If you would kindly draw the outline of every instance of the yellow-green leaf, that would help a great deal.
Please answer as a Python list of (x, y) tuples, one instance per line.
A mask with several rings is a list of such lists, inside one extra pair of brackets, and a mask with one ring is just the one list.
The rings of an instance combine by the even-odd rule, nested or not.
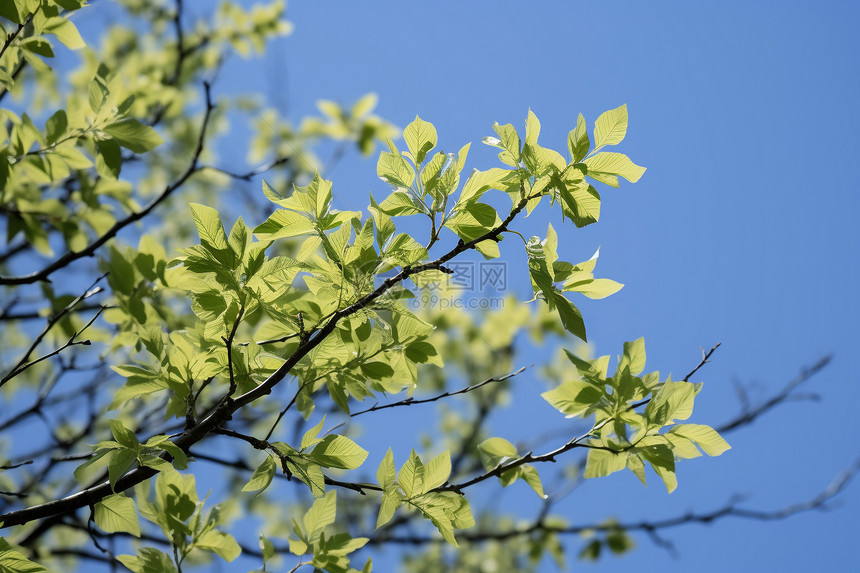
[(103, 127), (102, 130), (110, 135), (122, 146), (136, 153), (144, 153), (163, 143), (162, 139), (154, 129), (133, 118), (125, 118)]
[(624, 154), (613, 152), (600, 152), (586, 159), (584, 162), (588, 168), (587, 174), (591, 177), (602, 181), (613, 186), (617, 187), (617, 181), (615, 184), (599, 178), (603, 175), (618, 176), (623, 177), (632, 183), (637, 182), (645, 172), (646, 168), (636, 165)]
[(732, 448), (711, 426), (696, 424), (680, 424), (672, 427), (669, 433), (678, 435), (686, 438), (694, 442), (709, 456), (718, 456)]
[(626, 134), (628, 122), (628, 115), (626, 103), (615, 109), (607, 111), (601, 114), (596, 121), (594, 131), (596, 149), (607, 145), (615, 145), (621, 142), (624, 138)]
[(140, 529), (134, 502), (132, 499), (120, 494), (116, 494), (105, 498), (94, 506), (94, 519), (97, 526), (107, 533), (126, 532), (140, 538)]

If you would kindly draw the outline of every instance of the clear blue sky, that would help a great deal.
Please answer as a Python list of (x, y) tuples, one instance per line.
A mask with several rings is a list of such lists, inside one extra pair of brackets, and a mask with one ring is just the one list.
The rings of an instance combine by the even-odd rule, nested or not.
[[(557, 508), (576, 524), (614, 516), (624, 521), (674, 516), (687, 510), (717, 508), (734, 494), (747, 494), (749, 508), (773, 509), (814, 496), (858, 456), (860, 387), (856, 373), (860, 240), (857, 227), (860, 146), (858, 4), (850, 2), (313, 2), (291, 2), (287, 15), (296, 25), (293, 35), (271, 46), (264, 61), (231, 61), (215, 88), (223, 93), (237, 86), (262, 92), (296, 119), (313, 112), (318, 97), (349, 102), (372, 90), (380, 95), (379, 114), (403, 127), (416, 113), (436, 124), (443, 145), (452, 150), (468, 140), (474, 142), (468, 168), (495, 166), (495, 155), (477, 143), (495, 121), (521, 126), (529, 106), (543, 122), (542, 143), (561, 148), (580, 111), (591, 124), (600, 112), (628, 103), (631, 123), (622, 150), (649, 170), (638, 184), (603, 190), (602, 221), (584, 231), (559, 225), (561, 252), (582, 261), (601, 245), (600, 273), (628, 285), (618, 294), (597, 304), (581, 304), (596, 352), (617, 354), (623, 341), (645, 335), (650, 367), (681, 376), (699, 360), (699, 347), (724, 344), (698, 378), (706, 382), (694, 420), (716, 425), (739, 412), (733, 381), (748, 383), (753, 401), (769, 396), (807, 365), (832, 352), (835, 360), (807, 389), (821, 394), (820, 403), (790, 402), (729, 439), (734, 448), (722, 457), (679, 464), (679, 489), (669, 497), (653, 476), (647, 490), (628, 472), (586, 484)], [(784, 522), (766, 523), (729, 519), (707, 526), (691, 526), (665, 532), (681, 554), (677, 561), (639, 535), (637, 551), (621, 559), (609, 557), (586, 569), (605, 572), (635, 566), (638, 571), (860, 570), (857, 542), (860, 483), (854, 483), (837, 511), (801, 515)], [(373, 162), (347, 156), (331, 174), (338, 196), (356, 206), (365, 204), (368, 192), (384, 193)], [(517, 415), (525, 428), (547, 411), (526, 388)], [(520, 227), (526, 234), (544, 234), (545, 223)]]

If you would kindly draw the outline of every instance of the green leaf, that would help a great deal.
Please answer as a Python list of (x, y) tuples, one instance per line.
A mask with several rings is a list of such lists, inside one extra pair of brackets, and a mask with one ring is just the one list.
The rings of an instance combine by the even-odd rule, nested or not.
[(626, 134), (628, 122), (628, 115), (626, 103), (615, 109), (604, 112), (596, 119), (594, 131), (596, 150), (607, 145), (615, 145), (621, 142), (624, 138)]
[(122, 146), (135, 153), (144, 153), (162, 144), (163, 140), (153, 128), (148, 126), (133, 118), (125, 118), (102, 127), (102, 130), (110, 135)]
[(600, 196), (596, 189), (585, 180), (583, 170), (577, 166), (568, 166), (559, 178), (552, 178), (559, 192), (563, 214), (574, 222), (577, 227), (581, 228), (599, 220), (601, 203)]
[(194, 541), (194, 547), (215, 553), (228, 562), (235, 560), (241, 553), (241, 548), (234, 538), (230, 534), (212, 529), (206, 532)]
[(498, 134), (499, 139), (493, 138), (484, 138), (483, 142), (488, 145), (492, 145), (504, 150), (499, 155), (499, 159), (504, 163), (513, 167), (518, 167), (521, 160), (521, 146), (519, 136), (515, 128), (510, 124), (501, 125), (496, 122), (493, 127), (494, 131)]
[(623, 288), (624, 285), (610, 279), (602, 278), (598, 278), (576, 285), (563, 289), (566, 291), (573, 291), (584, 295), (592, 299), (602, 299), (616, 293)]
[(588, 169), (587, 175), (593, 178), (618, 188), (617, 182), (612, 184), (612, 179), (604, 176), (619, 176), (623, 177), (632, 183), (637, 182), (645, 172), (646, 168), (636, 165), (625, 155), (621, 153), (611, 152), (600, 152), (586, 159), (584, 162)]
[(379, 205), (379, 209), (384, 213), (391, 216), (405, 216), (423, 213), (429, 213), (425, 205), (410, 193), (403, 190), (395, 190)]
[(108, 281), (110, 285), (116, 292), (130, 296), (134, 290), (135, 286), (135, 274), (133, 264), (128, 260), (124, 256), (114, 245), (110, 245), (110, 252), (111, 256), (109, 265), (110, 275), (108, 275)]
[(443, 485), (447, 480), (451, 473), (451, 460), (449, 451), (445, 451), (432, 459), (425, 465), (424, 481), (423, 486), (425, 493)]
[(410, 456), (402, 466), (398, 475), (398, 482), (408, 499), (421, 494), (425, 491), (423, 490), (424, 467), (420, 459), (412, 449)]
[(393, 238), (386, 247), (383, 254), (387, 263), (388, 262), (403, 266), (408, 266), (420, 261), (428, 256), (427, 250), (412, 237), (405, 233), (400, 233)]
[(579, 554), (579, 558), (586, 561), (596, 561), (599, 559), (602, 548), (602, 544), (600, 540), (595, 539), (588, 543)]
[(229, 249), (226, 235), (218, 211), (210, 207), (196, 203), (191, 203), (190, 206), (192, 213), (192, 217), (202, 243), (207, 244), (217, 250), (224, 250)]
[(665, 425), (676, 419), (685, 420), (692, 414), (695, 396), (698, 391), (697, 385), (683, 381), (677, 382), (667, 381), (658, 389), (646, 407), (643, 415), (654, 424)]
[(415, 178), (415, 171), (408, 161), (402, 157), (394, 146), (389, 142), (392, 152), (381, 152), (377, 165), (377, 175), (383, 180), (397, 187), (407, 188), (411, 186)]
[(536, 145), (540, 133), (541, 125), (536, 115), (529, 108), (526, 120), (525, 145)]
[(488, 190), (496, 188), (503, 179), (513, 172), (510, 170), (499, 168), (492, 168), (486, 171), (482, 171), (474, 170), (462, 189), (458, 204), (476, 201)]
[(502, 464), (517, 458), (518, 454), (516, 447), (506, 439), (498, 437), (492, 437), (480, 443), (477, 448), (480, 458), (485, 470), (490, 471)]
[(35, 562), (30, 560), (23, 554), (12, 547), (5, 539), (0, 538), (0, 573), (39, 573), (47, 571), (45, 567)]
[(288, 460), (288, 468), (304, 483), (309, 487), (314, 498), (322, 498), (325, 494), (325, 479), (320, 466), (305, 459), (300, 457), (295, 457)]
[(629, 453), (626, 461), (628, 469), (640, 480), (643, 485), (647, 485), (644, 463), (641, 455), (637, 453)]
[(619, 555), (631, 550), (636, 546), (632, 538), (622, 529), (617, 529), (610, 532), (607, 537), (607, 544), (612, 552)]
[(20, 46), (22, 49), (44, 57), (54, 58), (54, 54), (52, 50), (51, 45), (47, 40), (39, 36), (32, 36), (22, 40)]
[(323, 438), (317, 438), (317, 437), (323, 426), (325, 421), (325, 416), (323, 416), (319, 423), (305, 432), (301, 440), (300, 449), (304, 450), (309, 447), (317, 444), (323, 440)]
[(110, 453), (108, 465), (109, 481), (112, 490), (114, 490), (117, 480), (130, 468), (137, 458), (137, 454), (134, 450), (122, 449)]
[(109, 423), (114, 439), (125, 447), (134, 451), (138, 450), (140, 445), (138, 440), (134, 433), (123, 425), (121, 421), (117, 420), (110, 420)]
[(377, 479), (379, 484), (383, 489), (387, 489), (395, 482), (396, 476), (392, 450), (389, 447), (387, 452), (380, 464), (377, 471)]
[(263, 241), (272, 241), (276, 239), (312, 234), (317, 234), (316, 228), (311, 220), (299, 213), (284, 209), (279, 209), (274, 212), (266, 221), (255, 228), (254, 233), (258, 240)]
[(400, 503), (400, 499), (396, 492), (387, 489), (383, 494), (376, 524), (377, 529), (388, 522), (393, 516)]
[(17, 24), (24, 24), (24, 23), (29, 12), (21, 1), (13, 1), (11, 2), (0, 2), (0, 16), (1, 16)]
[(97, 171), (101, 176), (114, 179), (118, 178), (121, 171), (122, 161), (120, 148), (116, 141), (112, 139), (103, 139), (95, 138), (96, 152), (95, 163)]
[(573, 163), (578, 163), (587, 155), (590, 147), (590, 143), (585, 120), (582, 114), (580, 113), (577, 120), (577, 124), (575, 128), (569, 132), (568, 139), (568, 148), (570, 152)]
[(544, 492), (539, 474), (536, 468), (530, 465), (524, 465), (519, 468), (521, 470), (520, 474), (520, 478), (528, 484), (537, 495), (543, 499), (547, 499), (548, 497)]
[(45, 22), (42, 33), (55, 35), (65, 46), (72, 50), (77, 50), (86, 46), (77, 29), (71, 21), (64, 17), (56, 16), (50, 18)]
[(572, 334), (587, 342), (586, 331), (582, 315), (576, 306), (572, 303), (560, 292), (554, 290), (552, 299), (557, 308), (559, 316), (565, 329)]
[(98, 113), (105, 102), (109, 94), (108, 83), (108, 78), (110, 73), (107, 67), (103, 63), (99, 65), (96, 75), (93, 78), (89, 85), (89, 106), (94, 113)]
[(68, 127), (68, 120), (66, 112), (61, 109), (54, 113), (46, 122), (46, 145), (52, 145), (58, 141), (66, 132)]
[(416, 115), (415, 119), (403, 129), (403, 137), (412, 156), (417, 166), (421, 164), (429, 151), (434, 148), (437, 142), (437, 133), (435, 128), (432, 123), (426, 122)]
[(556, 388), (540, 394), (550, 404), (568, 417), (588, 415), (591, 407), (597, 404), (603, 396), (603, 390), (592, 384), (583, 380), (567, 380)]
[(377, 245), (381, 250), (383, 246), (395, 231), (395, 226), (388, 214), (383, 211), (380, 205), (377, 204), (372, 194), (370, 196), (370, 204), (368, 208), (373, 218), (376, 229), (377, 237)]
[(584, 478), (591, 478), (607, 476), (626, 467), (627, 452), (618, 454), (606, 450), (598, 449), (589, 449), (584, 474)]
[(176, 569), (171, 558), (166, 554), (154, 548), (148, 547), (140, 548), (136, 556), (128, 555), (120, 555), (116, 558), (130, 570), (134, 573), (176, 573)]
[(242, 489), (242, 491), (259, 491), (258, 495), (268, 488), (276, 472), (276, 465), (273, 456), (268, 455), (264, 461), (255, 469), (251, 477)]
[(328, 435), (323, 441), (316, 445), (310, 455), (315, 462), (324, 467), (344, 469), (354, 469), (358, 467), (363, 463), (369, 453), (347, 437), (338, 435)]
[(55, 3), (69, 11), (74, 11), (80, 9), (84, 4), (88, 0), (55, 0)]
[(371, 92), (363, 96), (353, 104), (350, 114), (355, 118), (362, 117), (371, 112), (376, 106), (378, 102), (378, 97), (376, 93)]
[(625, 367), (629, 367), (630, 373), (637, 377), (644, 369), (646, 362), (646, 355), (644, 337), (631, 342), (625, 342), (623, 346), (623, 353), (617, 368), (619, 372)]
[(670, 448), (666, 445), (659, 445), (649, 446), (640, 450), (642, 455), (650, 464), (652, 468), (663, 481), (667, 489), (668, 493), (672, 493), (677, 487), (677, 481), (675, 473), (675, 466), (674, 457)]
[(334, 523), (336, 516), (336, 491), (332, 490), (323, 497), (314, 501), (311, 507), (305, 514), (303, 518), (303, 524), (308, 537), (312, 541), (316, 540), (325, 528)]
[(94, 519), (97, 526), (107, 533), (126, 532), (140, 538), (140, 529), (135, 506), (133, 500), (121, 494), (116, 494), (104, 498), (94, 506)]
[(260, 532), (259, 539), (259, 546), (261, 550), (264, 563), (272, 559), (275, 555), (275, 548), (272, 542), (268, 539)]
[(694, 442), (709, 456), (719, 456), (732, 447), (720, 436), (718, 432), (709, 426), (697, 424), (680, 424), (672, 427), (668, 433), (684, 437)]
[(465, 241), (473, 240), (482, 236), (487, 232), (501, 224), (501, 220), (493, 207), (484, 203), (476, 202), (471, 202), (463, 205), (458, 205), (457, 209), (446, 221), (445, 226), (452, 230)]

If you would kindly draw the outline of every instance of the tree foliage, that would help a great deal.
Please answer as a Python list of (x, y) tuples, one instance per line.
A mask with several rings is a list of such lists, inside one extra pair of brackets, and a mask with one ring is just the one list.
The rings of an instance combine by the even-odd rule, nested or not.
[[(523, 237), (517, 222), (533, 212), (579, 228), (599, 222), (602, 192), (641, 178), (646, 170), (617, 150), (629, 129), (626, 104), (600, 114), (590, 128), (582, 114), (558, 148), (538, 144), (541, 121), (529, 110), (523, 128), (498, 123), (482, 142), (498, 151), (498, 165), (467, 166), (470, 143), (446, 153), (434, 124), (417, 116), (401, 132), (373, 112), (377, 97), (371, 93), (349, 106), (320, 100), (320, 115), (294, 124), (250, 98), (218, 97), (217, 72), (227, 57), (263, 51), (268, 40), (291, 31), (280, 2), (246, 8), (228, 2), (193, 23), (181, 3), (125, 0), (115, 7), (75, 0), (13, 0), (2, 4), (0, 182), (6, 240), (0, 263), (4, 413), (2, 450), (0, 571), (70, 570), (82, 562), (118, 563), (135, 572), (172, 572), (245, 555), (264, 571), (292, 566), (338, 573), (372, 570), (372, 547), (401, 544), (427, 545), (419, 557), (403, 557), (406, 570), (474, 570), (476, 560), (510, 571), (531, 569), (547, 555), (563, 566), (570, 533), (585, 536), (579, 556), (589, 559), (633, 548), (630, 532), (672, 525), (607, 522), (580, 527), (553, 513), (546, 462), (562, 462), (566, 482), (629, 470), (644, 484), (652, 471), (671, 494), (679, 461), (730, 449), (719, 430), (695, 421), (694, 402), (703, 385), (690, 380), (715, 349), (681, 380), (647, 371), (644, 339), (626, 342), (617, 359), (589, 355), (585, 320), (576, 303), (583, 297), (602, 300), (623, 286), (596, 273), (597, 256), (574, 263), (551, 223), (543, 236)], [(557, 447), (534, 451), (486, 421), (511, 395), (511, 381), (521, 374), (516, 340), (523, 334), (545, 343), (558, 340), (564, 351), (541, 372), (550, 383), (541, 396), (558, 414), (580, 420), (581, 434), (565, 436)], [(479, 313), (425, 304), (428, 293), (449, 298), (453, 265), (475, 253), (489, 262), (504, 252), (533, 286), (533, 297)], [(384, 409), (410, 409), (429, 402), (457, 404), (442, 412), (439, 431), (408, 451), (362, 437), (360, 423)], [(353, 148), (367, 157), (380, 150), (375, 169), (385, 192), (370, 196), (366, 211), (341, 210), (319, 154), (333, 148), (335, 158)], [(521, 481), (533, 492), (539, 517), (525, 528), (500, 511), (477, 511), (469, 500)], [(223, 168), (216, 141), (238, 117), (251, 125), (247, 172)], [(127, 19), (85, 42), (74, 23), (79, 10), (111, 10)], [(258, 184), (247, 223), (230, 208), (242, 181)], [(251, 546), (242, 516), (254, 516), (259, 547)], [(78, 67), (54, 60), (60, 51), (80, 50)]]

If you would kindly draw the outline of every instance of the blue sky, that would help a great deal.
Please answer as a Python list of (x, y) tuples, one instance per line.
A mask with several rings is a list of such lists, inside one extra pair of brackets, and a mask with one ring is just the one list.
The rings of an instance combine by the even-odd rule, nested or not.
[[(681, 376), (698, 362), (701, 347), (723, 345), (697, 379), (706, 381), (693, 421), (717, 425), (739, 412), (734, 382), (746, 383), (754, 403), (775, 393), (802, 368), (833, 352), (834, 361), (807, 389), (821, 394), (820, 402), (790, 402), (728, 438), (734, 448), (720, 458), (688, 461), (679, 465), (679, 489), (669, 497), (652, 474), (647, 490), (628, 472), (588, 483), (557, 507), (572, 523), (589, 523), (613, 516), (623, 521), (650, 520), (719, 507), (734, 494), (746, 494), (749, 508), (774, 509), (812, 497), (858, 457), (860, 391), (852, 361), (856, 357), (860, 252), (858, 183), (860, 74), (856, 28), (860, 10), (855, 3), (756, 2), (752, 3), (680, 2), (291, 2), (287, 14), (296, 26), (294, 34), (271, 45), (264, 60), (231, 60), (215, 87), (216, 93), (257, 90), (295, 119), (314, 112), (319, 97), (348, 103), (371, 90), (379, 95), (378, 114), (403, 127), (417, 114), (436, 124), (442, 146), (451, 151), (472, 140), (468, 169), (496, 166), (495, 153), (478, 143), (496, 121), (521, 126), (529, 107), (541, 118), (543, 145), (562, 149), (580, 111), (591, 125), (600, 112), (628, 103), (631, 123), (621, 150), (649, 170), (638, 184), (602, 189), (602, 221), (584, 230), (556, 224), (563, 259), (583, 261), (601, 246), (598, 274), (627, 284), (619, 294), (599, 302), (579, 301), (597, 353), (617, 355), (623, 341), (645, 336), (650, 368)], [(605, 572), (635, 565), (638, 571), (851, 570), (860, 568), (860, 557), (854, 550), (860, 505), (860, 483), (840, 497), (841, 508), (767, 524), (732, 519), (665, 532), (680, 552), (677, 560), (639, 535), (637, 551), (620, 559), (609, 557), (586, 569)], [(369, 190), (379, 197), (388, 189), (376, 176), (374, 161), (348, 155), (330, 174), (341, 208), (365, 205)], [(502, 413), (496, 421), (523, 420), (515, 431), (526, 435), (549, 410), (524, 386), (514, 409)], [(526, 235), (545, 233), (546, 211), (517, 227)], [(515, 493), (500, 498), (514, 513), (528, 497)], [(511, 287), (521, 296), (527, 287), (524, 270)]]
[[(645, 335), (650, 367), (682, 375), (699, 359), (699, 346), (723, 345), (699, 377), (706, 382), (694, 419), (716, 425), (739, 411), (733, 382), (748, 383), (753, 401), (777, 391), (803, 367), (832, 352), (835, 360), (807, 389), (821, 394), (819, 403), (791, 402), (729, 437), (734, 449), (718, 459), (695, 460), (679, 465), (679, 489), (669, 497), (658, 483), (644, 489), (629, 473), (591, 482), (559, 507), (574, 523), (614, 516), (624, 520), (651, 519), (720, 506), (734, 494), (747, 494), (749, 508), (772, 509), (813, 496), (860, 454), (852, 438), (860, 428), (856, 411), (860, 398), (853, 360), (856, 356), (860, 251), (858, 182), (860, 69), (856, 66), (858, 6), (852, 3), (580, 2), (359, 3), (295, 1), (287, 9), (296, 31), (270, 49), (268, 60), (241, 71), (279, 95), (293, 117), (312, 112), (317, 97), (351, 101), (370, 90), (380, 94), (378, 113), (402, 127), (417, 114), (436, 124), (442, 145), (452, 149), (473, 140), (469, 168), (495, 166), (495, 154), (477, 143), (495, 121), (521, 126), (529, 107), (542, 119), (542, 143), (561, 148), (580, 111), (591, 124), (599, 113), (627, 102), (630, 113), (628, 136), (620, 149), (649, 170), (638, 184), (603, 190), (602, 221), (583, 231), (555, 225), (568, 260), (583, 260), (601, 245), (600, 273), (628, 285), (619, 294), (595, 304), (581, 304), (596, 352), (617, 354), (623, 341)], [(606, 558), (590, 569), (610, 571), (635, 564), (639, 571), (694, 570), (849, 570), (860, 566), (855, 548), (860, 492), (855, 483), (836, 512), (799, 515), (784, 522), (766, 523), (728, 519), (707, 527), (692, 526), (666, 532), (681, 554), (677, 560), (639, 536), (637, 551), (622, 559)], [(336, 192), (358, 204), (370, 190), (382, 192), (373, 164), (349, 157), (331, 173)], [(520, 227), (527, 235), (545, 232), (536, 221)], [(547, 413), (534, 403), (520, 419)], [(277, 70), (278, 82), (262, 79)]]

